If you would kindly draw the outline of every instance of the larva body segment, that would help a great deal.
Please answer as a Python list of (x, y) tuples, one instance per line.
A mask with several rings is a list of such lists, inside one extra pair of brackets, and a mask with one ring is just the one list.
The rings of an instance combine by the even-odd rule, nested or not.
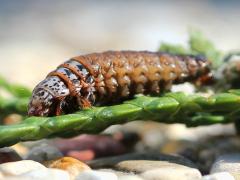
[[(152, 95), (157, 94), (164, 90), (168, 90), (172, 84), (188, 81), (202, 83), (211, 77), (209, 62), (203, 58), (194, 56), (183, 56), (157, 52), (137, 51), (109, 51), (101, 53), (96, 53), (75, 57), (62, 64), (55, 70), (48, 75), (46, 79), (38, 84), (34, 90), (29, 106), (29, 115), (44, 116), (58, 115), (64, 113), (68, 113), (79, 108), (89, 107), (96, 104), (102, 104), (119, 102), (125, 99), (131, 98), (134, 95), (139, 93)], [(52, 83), (54, 79), (57, 83)]]

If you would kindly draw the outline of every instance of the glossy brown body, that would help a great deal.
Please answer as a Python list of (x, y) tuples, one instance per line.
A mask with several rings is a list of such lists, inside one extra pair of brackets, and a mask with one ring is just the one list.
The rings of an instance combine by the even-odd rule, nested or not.
[[(152, 95), (157, 94), (164, 90), (168, 90), (172, 84), (190, 81), (200, 83), (204, 83), (211, 77), (209, 63), (205, 58), (194, 56), (190, 56), (174, 55), (160, 52), (134, 51), (109, 51), (101, 53), (94, 53), (73, 58), (59, 66), (56, 70), (49, 74), (48, 77), (55, 76), (62, 80), (69, 90), (69, 94), (55, 98), (61, 101), (65, 100), (69, 96), (71, 100), (66, 101), (65, 104), (74, 104), (81, 108), (90, 106), (96, 104), (114, 103), (130, 98), (134, 95), (139, 93)], [(75, 61), (79, 63), (87, 70), (87, 73), (83, 74), (80, 69), (72, 65)], [(66, 113), (63, 105), (56, 109), (57, 114)], [(64, 68), (70, 71), (64, 74), (57, 69)], [(77, 80), (69, 78), (69, 73), (74, 74), (77, 78)], [(33, 112), (29, 114), (35, 115)]]

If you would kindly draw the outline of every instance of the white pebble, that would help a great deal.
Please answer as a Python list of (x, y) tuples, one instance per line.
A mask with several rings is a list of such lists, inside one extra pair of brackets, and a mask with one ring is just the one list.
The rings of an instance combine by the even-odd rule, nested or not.
[(213, 165), (210, 172), (211, 172), (211, 174), (219, 172), (227, 172), (231, 174), (235, 179), (240, 180), (240, 154), (228, 154), (218, 157), (217, 159)]
[(5, 175), (19, 175), (23, 173), (25, 173), (29, 171), (35, 170), (46, 169), (46, 167), (39, 163), (34, 161), (28, 160), (23, 160), (21, 161), (11, 162), (0, 164), (0, 172)]
[(21, 177), (32, 178), (30, 179), (47, 180), (70, 180), (70, 178), (69, 174), (65, 171), (57, 169), (51, 168), (45, 168), (47, 169), (42, 169), (30, 171), (26, 173), (22, 174), (21, 173)]
[(77, 176), (76, 180), (118, 180), (117, 176), (113, 173), (108, 172), (96, 171), (92, 170), (88, 170), (81, 173), (81, 174)]
[(161, 167), (163, 168), (159, 168), (146, 171), (140, 175), (144, 178), (142, 179), (151, 180), (183, 180), (181, 179), (188, 180), (200, 180), (202, 176), (201, 176), (200, 172), (196, 169), (190, 168), (184, 168), (166, 167)]
[(136, 175), (123, 175), (125, 176), (120, 176), (118, 180), (143, 180), (143, 179)]
[(211, 174), (209, 175), (203, 176), (202, 180), (235, 180), (234, 178), (230, 173), (226, 172), (220, 172), (218, 173)]

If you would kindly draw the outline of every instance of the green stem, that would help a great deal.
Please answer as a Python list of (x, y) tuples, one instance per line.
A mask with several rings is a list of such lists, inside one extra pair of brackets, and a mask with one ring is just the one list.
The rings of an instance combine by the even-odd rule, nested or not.
[(122, 104), (104, 107), (94, 107), (77, 112), (75, 114), (71, 114), (53, 117), (29, 117), (20, 124), (4, 126), (0, 126), (0, 145), (1, 147), (14, 144), (20, 141), (38, 140), (43, 138), (58, 137), (68, 137), (83, 133), (96, 133), (100, 132), (111, 125), (124, 123), (136, 120), (152, 120), (167, 123), (182, 123), (188, 126), (194, 126), (233, 122), (238, 116), (240, 112), (240, 90), (232, 91), (231, 92), (218, 94), (207, 98), (198, 94), (192, 95), (186, 95), (183, 93), (168, 93), (161, 97), (138, 96), (132, 100), (126, 101)]

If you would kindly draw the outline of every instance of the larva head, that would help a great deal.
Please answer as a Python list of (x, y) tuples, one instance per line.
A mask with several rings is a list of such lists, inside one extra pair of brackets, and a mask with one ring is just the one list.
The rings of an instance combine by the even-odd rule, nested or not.
[(57, 106), (60, 106), (61, 101), (68, 95), (69, 95), (69, 90), (63, 82), (58, 77), (54, 76), (49, 76), (51, 77), (48, 77), (37, 85), (33, 91), (32, 96), (30, 102), (28, 106), (28, 115), (31, 116), (48, 116), (55, 115), (56, 113)]
[(39, 88), (35, 88), (35, 89), (33, 92), (28, 108), (28, 115), (31, 116), (48, 116), (54, 113), (55, 112), (53, 112), (55, 108), (54, 103), (54, 99), (53, 95), (52, 95), (45, 89)]

